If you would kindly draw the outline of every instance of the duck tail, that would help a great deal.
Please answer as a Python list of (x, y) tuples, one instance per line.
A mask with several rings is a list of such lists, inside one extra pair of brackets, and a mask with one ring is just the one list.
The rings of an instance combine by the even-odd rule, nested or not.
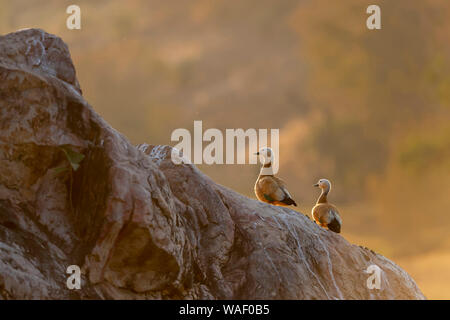
[(292, 205), (297, 206), (296, 202), (292, 199), (291, 198), (287, 198), (285, 199), (281, 202), (287, 205)]

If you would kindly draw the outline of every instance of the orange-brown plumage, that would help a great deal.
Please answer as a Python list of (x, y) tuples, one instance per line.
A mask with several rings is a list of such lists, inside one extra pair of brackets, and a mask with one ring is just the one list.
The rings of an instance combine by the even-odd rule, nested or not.
[(342, 220), (337, 209), (334, 205), (328, 203), (327, 196), (331, 188), (331, 183), (326, 179), (320, 179), (316, 186), (322, 189), (321, 194), (316, 204), (312, 209), (312, 216), (315, 222), (321, 226), (330, 230), (337, 233), (340, 233), (342, 224)]
[(279, 178), (274, 176), (271, 170), (271, 164), (272, 152), (270, 148), (264, 148), (256, 154), (262, 154), (265, 161), (260, 174), (255, 184), (254, 190), (257, 198), (261, 201), (275, 205), (283, 206), (287, 206), (292, 205), (297, 206), (296, 202), (292, 198), (283, 180)]

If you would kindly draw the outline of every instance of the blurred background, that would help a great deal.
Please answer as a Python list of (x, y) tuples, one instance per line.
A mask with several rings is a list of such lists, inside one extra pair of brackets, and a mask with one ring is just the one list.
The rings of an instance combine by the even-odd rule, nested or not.
[[(311, 185), (323, 177), (330, 179), (334, 185), (329, 199), (338, 206), (344, 221), (343, 236), (351, 242), (367, 246), (395, 261), (411, 275), (428, 298), (450, 300), (450, 0), (334, 1), (317, 0), (249, 1), (203, 0), (177, 1), (149, 0), (44, 1), (38, 0), (0, 1), (0, 33), (5, 34), (22, 28), (38, 27), (62, 37), (69, 46), (84, 96), (99, 114), (134, 143), (169, 144), (172, 131), (177, 128), (193, 129), (193, 120), (203, 120), (203, 128), (280, 128), (280, 175), (287, 183), (302, 212), (309, 214), (319, 192)], [(216, 181), (254, 199), (253, 186), (259, 171), (259, 165), (202, 165), (201, 169)], [(366, 29), (366, 7), (376, 2), (381, 8), (382, 30)], [(81, 7), (82, 30), (68, 30), (66, 8), (74, 2)]]

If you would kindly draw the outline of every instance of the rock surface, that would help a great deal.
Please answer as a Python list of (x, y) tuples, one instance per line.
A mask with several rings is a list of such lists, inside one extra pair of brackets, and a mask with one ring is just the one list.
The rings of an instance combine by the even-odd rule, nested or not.
[[(308, 217), (286, 208), (276, 207), (247, 198), (215, 183), (191, 164), (174, 165), (170, 159), (171, 148), (167, 146), (131, 145), (126, 138), (108, 125), (82, 97), (68, 49), (61, 39), (37, 29), (28, 29), (0, 37), (0, 298), (7, 299), (424, 299), (423, 295), (410, 277), (394, 263), (370, 250), (349, 243), (341, 236), (318, 227)], [(81, 290), (68, 290), (66, 268), (71, 265), (78, 265), (83, 269)], [(373, 264), (381, 267), (381, 289), (368, 289), (366, 268)], [(71, 169), (66, 150), (85, 156), (77, 170)]]

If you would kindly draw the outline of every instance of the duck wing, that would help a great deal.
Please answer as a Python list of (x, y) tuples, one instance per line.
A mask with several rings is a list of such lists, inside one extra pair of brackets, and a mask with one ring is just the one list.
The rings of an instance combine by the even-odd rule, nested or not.
[(329, 206), (328, 211), (328, 221), (327, 225), (328, 229), (336, 233), (340, 233), (341, 232), (342, 220), (339, 214), (337, 208), (332, 205), (327, 205)]
[(291, 196), (285, 185), (284, 181), (276, 177), (271, 176), (267, 176), (260, 179), (259, 181), (259, 185), (266, 200), (271, 203), (282, 205), (292, 205), (297, 206), (297, 205)]
[(270, 176), (265, 176), (267, 177), (263, 177), (258, 180), (258, 187), (266, 200), (269, 202), (279, 202), (284, 200), (286, 196), (285, 192), (283, 190), (279, 185), (277, 181), (274, 177)]
[(329, 229), (335, 232), (340, 232), (340, 228), (342, 224), (342, 220), (340, 216), (336, 207), (330, 204), (317, 204), (312, 211), (313, 218), (322, 225), (326, 225)]
[(293, 199), (287, 188), (285, 183), (284, 180), (280, 179), (281, 178), (274, 177), (274, 178), (277, 182), (280, 189), (284, 192), (285, 196), (285, 197), (282, 202), (284, 203), (284, 204), (297, 206), (296, 202)]

